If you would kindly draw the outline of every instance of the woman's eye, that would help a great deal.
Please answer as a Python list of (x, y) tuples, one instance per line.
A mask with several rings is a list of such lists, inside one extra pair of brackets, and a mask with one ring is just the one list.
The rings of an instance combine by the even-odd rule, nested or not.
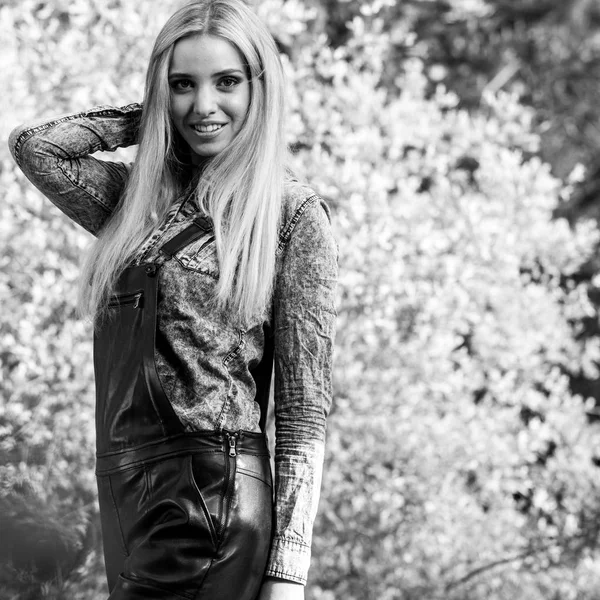
[(225, 88), (226, 89), (235, 87), (239, 82), (238, 78), (232, 77), (223, 77), (225, 78), (221, 79), (219, 83), (221, 87)]
[(185, 91), (191, 88), (192, 87), (192, 83), (190, 80), (186, 79), (181, 79), (179, 80), (175, 80), (170, 83), (172, 89), (176, 91)]

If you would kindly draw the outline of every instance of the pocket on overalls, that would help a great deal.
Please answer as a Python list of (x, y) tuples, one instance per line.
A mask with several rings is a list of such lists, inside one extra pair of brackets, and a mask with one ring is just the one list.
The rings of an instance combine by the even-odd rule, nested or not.
[(208, 547), (206, 542), (210, 542), (209, 546), (216, 550), (217, 540), (214, 515), (210, 507), (213, 503), (206, 493), (211, 489), (203, 489), (198, 486), (194, 472), (193, 455), (186, 454), (160, 460), (146, 465), (151, 490), (149, 503), (146, 508), (146, 525), (149, 530), (154, 529), (160, 539), (164, 540), (170, 536), (175, 541), (181, 538), (196, 539), (206, 551)]
[(148, 498), (148, 488), (144, 466), (140, 466), (97, 476), (98, 494), (100, 509), (105, 564), (109, 588), (113, 588), (119, 575), (123, 572), (125, 561), (136, 544), (135, 534), (139, 507), (144, 505)]
[(268, 455), (242, 454), (238, 454), (237, 474), (253, 478), (261, 482), (271, 489), (273, 488), (272, 480), (272, 476), (269, 462)]
[(212, 516), (203, 491), (197, 485), (193, 470), (192, 455), (184, 452), (144, 462), (139, 468), (124, 470), (110, 476), (114, 505), (127, 554), (126, 560), (116, 561), (111, 565), (109, 579), (115, 582), (119, 575), (129, 585), (147, 584), (163, 590), (175, 592), (184, 597), (193, 598), (209, 570), (217, 551), (217, 537)]

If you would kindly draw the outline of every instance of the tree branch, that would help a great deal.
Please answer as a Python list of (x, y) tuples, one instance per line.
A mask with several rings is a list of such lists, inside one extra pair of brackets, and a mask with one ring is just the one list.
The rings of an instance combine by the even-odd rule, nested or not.
[(529, 550), (516, 555), (502, 558), (481, 566), (468, 573), (459, 579), (446, 584), (445, 591), (449, 591), (465, 583), (484, 572), (501, 565), (523, 559), (535, 553), (535, 551)]

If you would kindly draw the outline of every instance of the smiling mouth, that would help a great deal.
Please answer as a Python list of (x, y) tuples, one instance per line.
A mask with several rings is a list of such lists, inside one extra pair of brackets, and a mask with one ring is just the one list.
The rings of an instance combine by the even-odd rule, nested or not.
[(196, 132), (201, 133), (213, 133), (223, 128), (226, 124), (211, 124), (207, 125), (193, 125), (192, 127)]

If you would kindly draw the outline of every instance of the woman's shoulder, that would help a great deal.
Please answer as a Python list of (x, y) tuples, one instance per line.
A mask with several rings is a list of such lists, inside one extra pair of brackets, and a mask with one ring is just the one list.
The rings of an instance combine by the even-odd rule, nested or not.
[(314, 188), (307, 183), (290, 176), (284, 183), (283, 203), (282, 210), (282, 229), (288, 227), (292, 227), (301, 219), (303, 214), (307, 212), (313, 215), (313, 218), (321, 218), (325, 215), (329, 222), (331, 219), (330, 209), (325, 201)]
[(330, 209), (324, 199), (309, 185), (294, 178), (288, 178), (285, 183), (284, 188), (282, 212), (280, 231), (279, 252), (282, 252), (292, 239), (296, 239), (298, 243), (328, 239), (333, 240)]

